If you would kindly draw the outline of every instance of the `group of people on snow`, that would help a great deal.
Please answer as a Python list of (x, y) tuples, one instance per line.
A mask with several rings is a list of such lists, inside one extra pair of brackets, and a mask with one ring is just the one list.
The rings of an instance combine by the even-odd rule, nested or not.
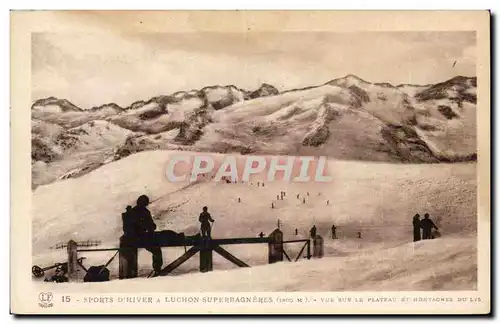
[[(149, 197), (145, 195), (141, 195), (137, 200), (135, 207), (127, 206), (126, 210), (122, 215), (124, 236), (123, 234), (122, 241), (130, 245), (145, 246), (146, 250), (152, 253), (154, 274), (157, 275), (161, 270), (163, 263), (161, 247), (150, 243), (154, 241), (154, 234), (157, 227), (153, 220), (151, 213), (147, 207), (150, 202)], [(416, 214), (413, 218), (413, 236), (415, 241), (431, 239), (435, 237), (432, 229), (438, 230), (438, 228), (430, 218), (429, 214), (425, 213), (423, 219), (420, 219), (420, 215)], [(211, 223), (215, 223), (206, 206), (205, 206), (199, 216), (201, 238), (211, 238)], [(331, 239), (337, 239), (336, 226), (332, 224), (331, 231)], [(317, 234), (317, 229), (315, 224), (309, 232), (311, 238), (315, 238)], [(298, 230), (295, 228), (295, 235), (298, 235)], [(265, 235), (261, 232), (258, 236), (262, 237)], [(361, 232), (358, 232), (358, 238), (361, 238)]]
[(413, 218), (413, 233), (414, 241), (420, 241), (421, 239), (425, 240), (429, 239), (433, 239), (435, 236), (432, 232), (433, 229), (438, 230), (438, 228), (435, 224), (430, 218), (429, 214), (427, 213), (424, 214), (424, 219), (420, 219), (420, 215), (417, 213)]

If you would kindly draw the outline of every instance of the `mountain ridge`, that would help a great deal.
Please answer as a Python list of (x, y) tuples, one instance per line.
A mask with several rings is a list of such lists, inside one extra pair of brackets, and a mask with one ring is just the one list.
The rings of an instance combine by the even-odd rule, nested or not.
[[(35, 186), (64, 178), (68, 172), (73, 176), (79, 174), (79, 169), (92, 170), (104, 164), (144, 150), (166, 149), (248, 154), (323, 155), (336, 159), (380, 161), (395, 163), (432, 163), (472, 161), (476, 160), (475, 127), (477, 78), (458, 76), (433, 85), (392, 85), (385, 83), (371, 83), (351, 74), (320, 85), (282, 91), (265, 82), (255, 91), (244, 90), (233, 85), (214, 85), (195, 90), (181, 91), (137, 101), (126, 107), (110, 103), (84, 110), (67, 100), (53, 97), (36, 100), (32, 106), (32, 161)], [(74, 129), (83, 126), (88, 135)], [(98, 127), (91, 126), (98, 121)]]
[[(198, 90), (194, 89), (187, 91), (182, 90), (174, 92), (169, 95), (160, 95), (151, 97), (148, 101), (154, 98), (165, 96), (170, 96), (174, 97), (182, 93), (186, 93), (202, 91), (210, 88), (221, 87), (233, 87), (243, 92), (251, 93), (257, 91), (264, 86), (270, 86), (276, 89), (280, 93), (304, 90), (321, 86), (332, 82), (336, 80), (345, 79), (349, 77), (354, 77), (366, 83), (377, 85), (389, 85), (396, 88), (407, 86), (418, 87), (428, 87), (436, 84), (427, 84), (423, 85), (419, 84), (401, 83), (395, 86), (388, 82), (373, 82), (367, 81), (353, 74), (347, 74), (346, 76), (333, 79), (324, 83), (319, 85), (288, 89), (280, 92), (272, 85), (265, 82), (262, 83), (259, 88), (253, 91), (245, 90), (236, 86), (231, 84), (222, 86), (223, 85), (218, 85), (206, 86)], [(40, 98), (34, 101), (31, 107), (32, 109), (36, 106), (41, 104), (45, 101), (56, 100), (63, 100), (82, 111), (95, 110), (105, 106), (112, 106), (121, 108), (123, 110), (131, 109), (135, 103), (144, 102), (143, 100), (138, 100), (125, 107), (122, 107), (114, 102), (110, 102), (97, 106), (93, 106), (89, 108), (82, 108), (74, 104), (68, 99), (50, 96), (45, 98)], [(445, 83), (454, 79), (461, 78), (477, 80), (475, 76), (470, 77), (458, 75), (445, 81), (435, 83), (438, 84)]]

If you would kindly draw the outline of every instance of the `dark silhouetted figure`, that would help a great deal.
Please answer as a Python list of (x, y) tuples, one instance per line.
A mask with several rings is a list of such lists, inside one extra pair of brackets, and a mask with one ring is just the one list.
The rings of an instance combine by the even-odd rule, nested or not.
[(139, 247), (145, 247), (148, 251), (152, 253), (152, 263), (155, 273), (160, 272), (163, 264), (161, 247), (157, 246), (154, 237), (154, 232), (157, 227), (153, 220), (150, 212), (147, 208), (150, 201), (146, 195), (141, 195), (137, 200), (136, 206), (132, 208), (127, 206), (127, 210), (122, 216), (123, 221), (124, 239), (128, 244)]
[(263, 188), (265, 186), (263, 181), (262, 186)]
[(329, 201), (328, 199), (326, 204), (329, 205)]
[(274, 209), (274, 203), (272, 202), (271, 204), (271, 208)]
[(421, 215), (417, 214), (413, 217), (413, 241), (415, 242), (421, 240), (421, 223), (420, 216)]
[(332, 239), (337, 239), (336, 232), (336, 226), (334, 225), (333, 224), (331, 229), (332, 235)]
[(280, 196), (278, 194), (277, 196), (277, 200), (280, 200)]
[(309, 192), (307, 192), (307, 196), (309, 196)]
[(241, 203), (241, 198), (238, 198), (238, 203)]
[(212, 216), (208, 213), (208, 209), (205, 205), (203, 208), (203, 212), (199, 214), (199, 221), (201, 224), (201, 233), (202, 237), (207, 238), (211, 238), (211, 226), (209, 222), (214, 222), (214, 220), (210, 217)]
[(361, 233), (362, 232), (357, 232), (357, 233), (358, 236), (357, 236), (360, 240), (362, 238)]
[(260, 232), (259, 237), (262, 238), (264, 237), (264, 233), (262, 232)]
[(305, 204), (305, 200), (306, 201), (304, 197), (303, 199), (303, 204)]
[(295, 235), (298, 235), (298, 229), (296, 227), (295, 231)]
[(313, 226), (310, 230), (310, 236), (311, 238), (315, 238), (317, 234), (317, 229), (315, 225), (313, 225)]
[(438, 230), (437, 226), (434, 223), (429, 217), (429, 214), (427, 213), (425, 214), (424, 215), (424, 219), (421, 220), (420, 225), (421, 223), (422, 233), (422, 239), (426, 240), (427, 239), (432, 239), (431, 232), (433, 228), (437, 230)]
[(299, 198), (299, 194), (298, 193), (296, 197), (297, 197), (298, 200)]

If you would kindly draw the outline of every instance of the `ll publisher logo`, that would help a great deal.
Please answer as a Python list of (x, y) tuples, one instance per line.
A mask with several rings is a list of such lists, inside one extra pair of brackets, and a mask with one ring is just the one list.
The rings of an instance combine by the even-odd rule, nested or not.
[(51, 302), (53, 298), (53, 294), (50, 292), (41, 292), (39, 295), (39, 300), (40, 302), (38, 303), (40, 307), (48, 308), (53, 306), (53, 303)]

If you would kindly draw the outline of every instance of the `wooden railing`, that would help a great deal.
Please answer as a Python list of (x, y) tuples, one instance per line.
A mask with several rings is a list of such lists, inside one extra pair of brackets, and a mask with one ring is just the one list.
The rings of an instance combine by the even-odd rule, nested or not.
[[(299, 243), (304, 243), (300, 251), (294, 261), (298, 261), (305, 251), (305, 258), (309, 259), (312, 257), (319, 258), (323, 257), (323, 238), (319, 235), (312, 239), (313, 243), (312, 247), (313, 251), (311, 256), (311, 239), (305, 239), (291, 240), (283, 241), (283, 232), (276, 228), (268, 237), (226, 238), (217, 239), (194, 237), (186, 238), (180, 241), (155, 245), (162, 247), (190, 247), (185, 253), (162, 269), (158, 275), (165, 276), (170, 273), (199, 252), (200, 257), (199, 262), (199, 268), (200, 272), (208, 272), (213, 270), (213, 264), (212, 257), (214, 252), (220, 255), (239, 267), (250, 267), (249, 265), (222, 247), (224, 245), (253, 244), (268, 244), (268, 263), (270, 264), (283, 261), (284, 255), (288, 261), (293, 261), (286, 252), (284, 248), (284, 244)], [(77, 277), (78, 268), (83, 265), (78, 263), (80, 259), (78, 253), (87, 252), (118, 251), (119, 259), (119, 278), (124, 279), (137, 277), (138, 267), (138, 248), (146, 248), (149, 246), (137, 246), (131, 247), (122, 243), (116, 248), (84, 249), (79, 249), (79, 244), (73, 241), (71, 241), (66, 244), (68, 252), (68, 276), (71, 280)]]

